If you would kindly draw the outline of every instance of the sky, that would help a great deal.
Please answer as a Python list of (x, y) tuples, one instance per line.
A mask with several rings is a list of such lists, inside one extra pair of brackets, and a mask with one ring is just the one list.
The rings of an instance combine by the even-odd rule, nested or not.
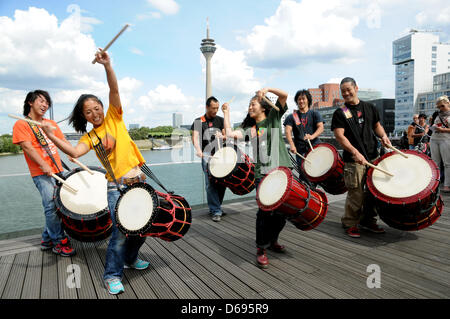
[(212, 59), (212, 93), (221, 104), (234, 98), (230, 106), (232, 123), (239, 123), (245, 117), (250, 99), (259, 88), (270, 87), (279, 88), (289, 93), (288, 108), (295, 109), (293, 98), (297, 90), (317, 87), (324, 83), (338, 83), (343, 77), (350, 76), (355, 79), (360, 89), (372, 89), (381, 91), (384, 98), (394, 98), (394, 67), (392, 63), (392, 41), (407, 34), (410, 29), (437, 31), (441, 42), (450, 42), (450, 2), (446, 0), (228, 0), (76, 0), (42, 1), (0, 0), (0, 134), (11, 134), (14, 121), (6, 115), (11, 114), (21, 115), (26, 93), (36, 89), (48, 90), (52, 98), (54, 117), (64, 132), (74, 132), (66, 120), (79, 96), (85, 93), (95, 94), (107, 105), (108, 89), (103, 66), (91, 63), (97, 48), (104, 47), (128, 22), (129, 27), (108, 50), (118, 79), (126, 126), (133, 123), (149, 127), (172, 124), (172, 113), (183, 113), (183, 124), (190, 124), (205, 111), (205, 60), (200, 50), (201, 40), (206, 37), (207, 18), (210, 26), (210, 37), (214, 39), (217, 49)]

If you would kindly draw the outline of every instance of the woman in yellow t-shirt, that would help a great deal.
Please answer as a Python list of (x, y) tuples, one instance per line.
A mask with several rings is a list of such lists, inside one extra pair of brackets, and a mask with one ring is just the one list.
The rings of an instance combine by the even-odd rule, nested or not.
[[(146, 162), (129, 135), (122, 117), (123, 115), (117, 79), (107, 52), (100, 50), (96, 55), (96, 62), (104, 66), (109, 87), (109, 106), (105, 117), (102, 102), (95, 95), (87, 94), (81, 95), (76, 104), (70, 117), (69, 122), (77, 132), (85, 133), (75, 147), (54, 135), (49, 126), (44, 125), (43, 127), (48, 137), (65, 153), (73, 158), (77, 158), (84, 155), (92, 149), (101, 141), (114, 176), (107, 174), (108, 182), (108, 204), (113, 224), (113, 229), (107, 250), (105, 268), (103, 279), (110, 294), (118, 294), (124, 291), (121, 281), (124, 267), (142, 270), (148, 267), (149, 263), (137, 258), (139, 250), (145, 241), (145, 237), (127, 237), (116, 228), (115, 207), (120, 195), (114, 180), (115, 178), (121, 188), (125, 188), (133, 183), (145, 180), (145, 174), (141, 173), (140, 166)], [(86, 127), (88, 122), (93, 125), (92, 131), (87, 132)], [(104, 162), (99, 156), (101, 163), (105, 166)]]

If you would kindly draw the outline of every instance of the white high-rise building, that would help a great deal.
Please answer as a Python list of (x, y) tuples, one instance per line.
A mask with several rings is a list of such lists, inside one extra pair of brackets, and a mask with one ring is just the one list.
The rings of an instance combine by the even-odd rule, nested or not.
[(173, 113), (172, 118), (173, 125), (171, 125), (175, 128), (180, 128), (183, 123), (183, 115), (180, 113)]
[(433, 90), (433, 76), (437, 74), (447, 72), (450, 68), (450, 44), (442, 43), (439, 42), (439, 36), (431, 32), (411, 30), (410, 34), (394, 41), (393, 42), (393, 63), (395, 66), (395, 131), (399, 133), (406, 129), (412, 121), (416, 99), (419, 93), (427, 92)]

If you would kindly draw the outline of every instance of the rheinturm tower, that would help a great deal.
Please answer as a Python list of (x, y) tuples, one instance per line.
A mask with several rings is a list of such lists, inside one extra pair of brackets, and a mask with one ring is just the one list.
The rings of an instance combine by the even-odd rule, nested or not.
[(209, 38), (209, 23), (207, 19), (207, 30), (206, 39), (203, 39), (201, 44), (201, 48), (200, 49), (204, 56), (206, 60), (206, 99), (207, 99), (212, 95), (211, 78), (211, 59), (216, 49), (215, 45), (214, 40)]

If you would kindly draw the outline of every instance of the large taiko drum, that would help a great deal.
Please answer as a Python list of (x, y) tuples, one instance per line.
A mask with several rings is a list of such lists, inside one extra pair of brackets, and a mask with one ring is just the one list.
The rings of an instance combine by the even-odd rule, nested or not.
[(373, 164), (395, 175), (391, 177), (377, 170), (370, 168), (367, 173), (367, 184), (373, 204), (377, 210), (380, 217), (385, 223), (394, 228), (407, 231), (418, 230), (425, 228), (433, 224), (441, 215), (443, 207), (443, 201), (438, 192), (440, 171), (434, 161), (424, 154), (411, 150), (404, 150), (403, 152), (409, 157), (405, 158), (395, 152), (388, 153), (376, 160)]
[(327, 192), (331, 194), (344, 194), (347, 190), (344, 180), (344, 162), (341, 156), (333, 145), (326, 143), (320, 143), (307, 153), (306, 157), (309, 161), (303, 161), (301, 169), (305, 174), (309, 181), (318, 184)]
[(324, 219), (327, 213), (328, 207), (328, 201), (325, 193), (319, 190), (313, 190), (296, 179), (289, 168), (285, 167), (279, 167), (270, 171), (261, 181), (258, 187), (256, 197), (258, 205), (263, 211), (271, 211), (276, 210), (284, 215), (298, 228), (305, 231), (316, 228)]
[(135, 183), (126, 189), (121, 195), (116, 205), (115, 213), (117, 226), (121, 232), (128, 236), (147, 236), (156, 237), (166, 241), (174, 241), (183, 237), (189, 229), (191, 224), (191, 209), (187, 201), (182, 197), (177, 195), (158, 192), (148, 184), (144, 183)]
[(219, 150), (215, 152), (213, 157), (211, 157), (208, 163), (208, 171), (213, 181), (225, 186), (229, 188), (235, 195), (244, 195), (250, 193), (255, 187), (255, 182), (254, 165), (251, 161), (248, 155), (241, 151), (236, 145), (232, 144), (220, 148)]
[(66, 177), (67, 183), (76, 189), (76, 193), (60, 184), (55, 188), (54, 197), (57, 213), (61, 218), (63, 227), (67, 234), (74, 239), (85, 242), (98, 241), (106, 238), (111, 234), (112, 228), (112, 222), (108, 208), (107, 191), (107, 180), (105, 176), (106, 171), (101, 168), (88, 166), (93, 174), (80, 168), (73, 169)]

